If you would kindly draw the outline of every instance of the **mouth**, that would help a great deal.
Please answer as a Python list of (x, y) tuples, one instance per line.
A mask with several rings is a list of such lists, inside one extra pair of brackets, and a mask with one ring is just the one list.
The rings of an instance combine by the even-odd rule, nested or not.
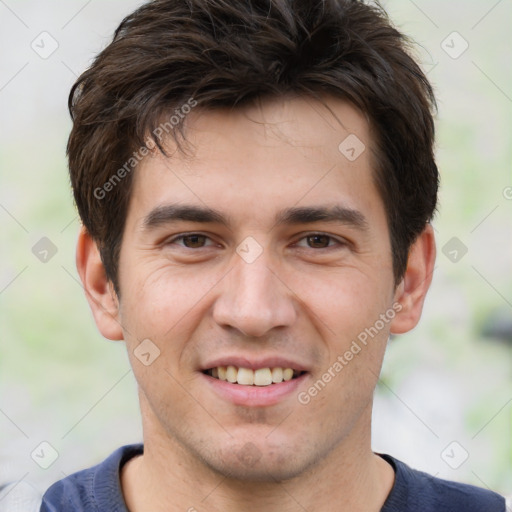
[(218, 380), (240, 385), (243, 386), (253, 386), (260, 387), (271, 386), (296, 379), (308, 372), (286, 367), (267, 367), (254, 369), (229, 365), (230, 366), (218, 366), (203, 370), (203, 374)]

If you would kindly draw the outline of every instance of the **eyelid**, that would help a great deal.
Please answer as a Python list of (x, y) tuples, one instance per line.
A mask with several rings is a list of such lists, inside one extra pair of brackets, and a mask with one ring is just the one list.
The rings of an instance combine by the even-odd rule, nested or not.
[[(205, 233), (194, 231), (190, 231), (192, 232), (187, 232), (174, 235), (170, 238), (166, 238), (163, 242), (163, 245), (168, 245), (173, 244), (177, 241), (182, 240), (187, 237), (196, 235), (197, 236), (204, 236), (208, 240), (212, 241), (212, 244), (197, 248), (195, 249), (203, 249), (207, 247), (210, 247), (216, 244), (216, 243), (211, 236)], [(192, 248), (188, 248), (184, 246), (180, 246), (180, 247), (191, 250), (195, 250)]]
[[(319, 235), (320, 236), (326, 236), (331, 240), (337, 243), (338, 246), (347, 246), (351, 244), (348, 241), (344, 239), (331, 234), (323, 232), (314, 231), (312, 232), (308, 232), (301, 234), (301, 235), (294, 244), (295, 246), (299, 242), (311, 236)], [(330, 249), (335, 247), (335, 245), (328, 245), (327, 247), (318, 249), (318, 248), (305, 247), (308, 249), (311, 249), (317, 251), (324, 249)]]
[[(322, 248), (300, 247), (303, 248), (318, 251), (322, 249), (331, 249), (337, 246), (347, 246), (351, 243), (345, 239), (336, 236), (329, 233), (316, 231), (309, 232), (301, 233), (294, 243), (292, 244), (296, 246), (301, 241), (311, 236), (319, 235), (328, 237), (332, 241), (336, 242), (336, 245), (329, 245), (326, 247)], [(197, 248), (188, 248), (184, 246), (180, 246), (180, 247), (191, 250), (203, 249), (207, 247), (211, 247), (215, 245), (219, 245), (211, 236), (202, 232), (193, 231), (176, 234), (164, 240), (163, 245), (169, 245), (181, 240), (189, 236), (203, 236), (212, 243), (208, 245)]]

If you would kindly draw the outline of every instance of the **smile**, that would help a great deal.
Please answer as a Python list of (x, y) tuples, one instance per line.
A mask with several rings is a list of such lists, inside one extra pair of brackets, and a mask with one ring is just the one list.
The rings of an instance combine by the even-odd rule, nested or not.
[(267, 386), (289, 381), (301, 376), (304, 372), (290, 368), (275, 367), (271, 368), (270, 367), (255, 369), (231, 366), (218, 366), (204, 371), (205, 374), (222, 381), (226, 381), (233, 384), (237, 384), (245, 386)]

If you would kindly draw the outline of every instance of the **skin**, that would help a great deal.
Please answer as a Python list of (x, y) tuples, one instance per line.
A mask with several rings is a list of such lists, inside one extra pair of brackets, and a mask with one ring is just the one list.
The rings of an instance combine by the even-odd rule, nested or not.
[[(191, 112), (186, 120), (186, 135), (194, 150), (185, 155), (169, 146), (172, 156), (153, 154), (140, 163), (135, 176), (119, 260), (119, 299), (107, 279), (95, 243), (83, 229), (78, 241), (77, 264), (99, 331), (109, 339), (124, 340), (138, 384), (144, 432), (145, 453), (129, 462), (122, 471), (122, 486), (129, 511), (297, 511), (379, 511), (392, 487), (395, 475), (390, 465), (372, 452), (370, 443), (372, 400), (389, 334), (410, 331), (419, 320), (433, 270), (436, 251), (432, 229), (428, 224), (411, 248), (405, 278), (395, 287), (388, 227), (383, 204), (372, 179), (372, 141), (367, 120), (361, 113), (340, 99), (326, 98), (338, 121), (318, 101), (306, 98), (282, 98), (232, 111)], [(297, 389), (272, 406), (238, 406), (213, 391), (200, 371), (211, 358), (230, 354), (250, 358), (277, 354), (307, 366), (308, 372)], [(306, 391), (349, 349), (356, 337), (399, 302), (401, 309), (306, 406), (298, 401), (298, 393)], [(287, 208), (335, 205), (358, 211), (366, 221), (365, 230), (346, 221), (275, 224), (275, 214)], [(230, 219), (230, 224), (183, 221), (163, 223), (152, 229), (144, 229), (144, 220), (155, 207), (178, 202), (217, 210)], [(367, 148), (354, 162), (346, 159), (337, 147), (349, 134), (355, 134)], [(142, 365), (133, 352), (148, 337), (161, 353), (150, 366)], [(263, 252), (249, 264), (235, 250), (249, 236), (256, 240)], [(174, 236), (192, 232), (207, 237), (175, 241)], [(316, 232), (332, 238), (307, 238)]]

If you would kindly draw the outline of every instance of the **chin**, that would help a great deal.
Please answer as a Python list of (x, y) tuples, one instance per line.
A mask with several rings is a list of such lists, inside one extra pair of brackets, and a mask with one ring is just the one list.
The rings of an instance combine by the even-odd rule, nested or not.
[(250, 482), (259, 483), (274, 483), (292, 479), (299, 476), (315, 465), (318, 459), (317, 453), (305, 453), (296, 446), (287, 445), (282, 443), (278, 445), (270, 445), (266, 443), (248, 441), (244, 443), (238, 443), (218, 450), (216, 455), (202, 460), (214, 471), (224, 477), (246, 483)]

